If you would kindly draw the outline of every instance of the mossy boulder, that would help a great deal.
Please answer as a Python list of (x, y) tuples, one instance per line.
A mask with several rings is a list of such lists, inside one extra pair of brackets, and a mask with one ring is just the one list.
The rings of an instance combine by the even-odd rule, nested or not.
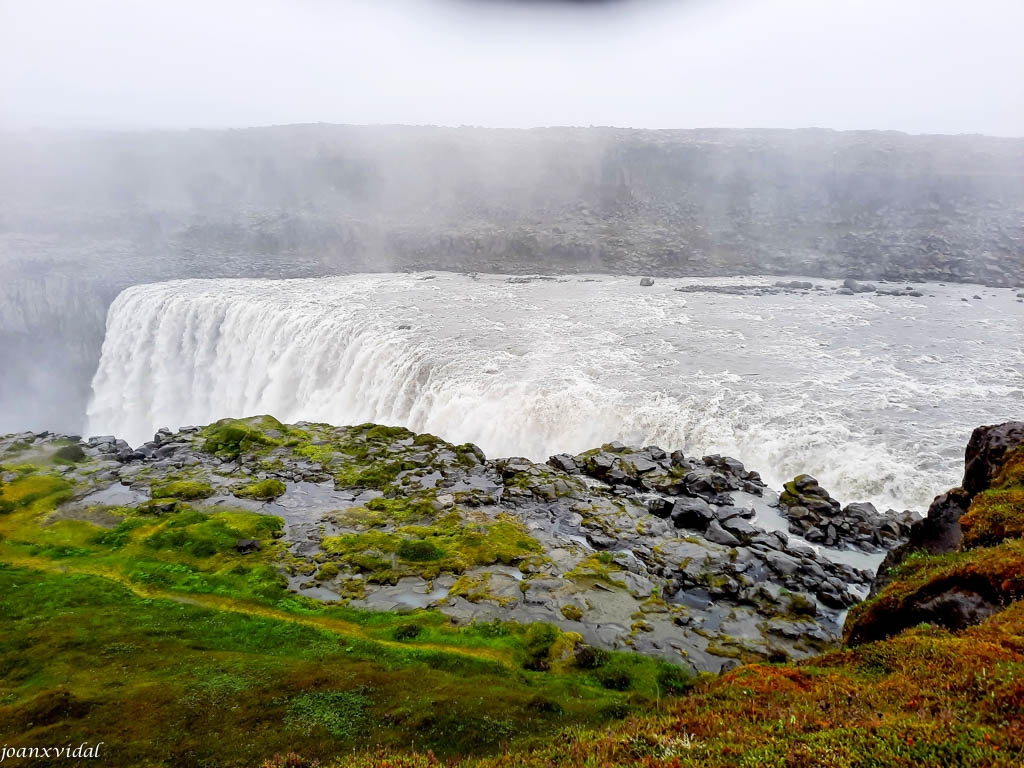
[(223, 419), (204, 428), (201, 432), (203, 450), (229, 458), (236, 458), (242, 454), (263, 449), (278, 444), (281, 436), (287, 432), (286, 427), (271, 416), (258, 416), (245, 419)]
[(283, 495), (287, 490), (286, 486), (282, 481), (273, 478), (269, 478), (264, 480), (234, 489), (232, 492), (236, 497), (267, 501), (275, 499)]
[(58, 463), (68, 463), (73, 464), (85, 461), (88, 457), (80, 445), (76, 444), (72, 444), (63, 446), (53, 453), (53, 460)]
[(904, 549), (885, 562), (873, 596), (850, 611), (844, 632), (846, 642), (852, 645), (888, 638), (923, 622), (957, 631), (984, 621), (1024, 595), (1024, 485), (1024, 423), (1016, 423), (976, 429), (966, 452), (964, 485), (936, 499), (925, 521), (916, 524), (908, 547), (917, 545), (921, 548), (909, 553)]
[(992, 545), (1009, 538), (1019, 538), (1024, 536), (1024, 487), (1017, 486), (1012, 488), (994, 489), (983, 492), (974, 498), (968, 510), (959, 520), (963, 538), (962, 545), (965, 549)]
[(177, 480), (154, 484), (151, 488), (151, 495), (153, 499), (175, 499), (187, 501), (204, 499), (213, 496), (215, 492), (211, 485), (203, 481), (187, 480)]
[(848, 617), (844, 635), (845, 641), (851, 645), (888, 638), (920, 623), (928, 623), (955, 631), (977, 624), (1024, 595), (1024, 540), (1005, 541), (998, 546), (942, 555), (920, 555), (909, 557), (900, 567), (892, 583), (877, 595), (852, 609)]

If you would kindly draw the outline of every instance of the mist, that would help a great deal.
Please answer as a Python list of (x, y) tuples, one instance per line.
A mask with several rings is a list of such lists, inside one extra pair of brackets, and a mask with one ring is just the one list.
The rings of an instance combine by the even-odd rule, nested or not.
[(145, 4), (105, 0), (0, 4), (0, 342), (9, 353), (0, 373), (0, 429), (83, 429), (111, 302), (132, 285), (182, 278), (300, 278), (397, 271), (715, 276), (752, 274), (955, 281), (1008, 287), (1024, 281), (1020, 251), (1024, 180), (1024, 126), (1024, 56), (1016, 40), (1024, 8), (1015, 2), (840, 2), (721, 0), (586, 2), (516, 2), (457, 0)]
[(1007, 766), (1024, 753), (1024, 605), (1024, 0), (0, 0), (0, 759), (96, 758), (123, 768), (169, 765), (289, 768), (822, 765)]
[(315, 122), (510, 127), (609, 125), (642, 128), (734, 127), (888, 129), (917, 133), (976, 133), (1024, 136), (1024, 51), (1019, 44), (1024, 8), (1017, 0), (933, 1), (700, 0), (609, 2), (487, 2), (482, 0), (300, 1), (145, 4), (115, 0), (42, 2), (0, 4), (0, 124), (9, 128), (214, 128)]

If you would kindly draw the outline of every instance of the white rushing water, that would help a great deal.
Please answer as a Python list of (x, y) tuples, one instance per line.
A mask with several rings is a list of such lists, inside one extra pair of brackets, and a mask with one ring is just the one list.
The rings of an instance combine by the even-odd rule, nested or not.
[[(431, 432), (453, 442), (475, 441), (491, 456), (524, 455), (541, 461), (555, 452), (578, 452), (612, 440), (684, 449), (689, 454), (720, 452), (738, 457), (776, 487), (799, 472), (809, 472), (842, 501), (869, 500), (883, 507), (924, 509), (934, 495), (959, 482), (965, 442), (976, 425), (1024, 417), (1024, 308), (1008, 290), (925, 285), (926, 298), (820, 293), (750, 296), (674, 292), (673, 287), (701, 280), (663, 280), (643, 289), (636, 278), (596, 277), (509, 284), (503, 276), (471, 277), (442, 273), (429, 280), (420, 275), (366, 275), (308, 280), (188, 280), (132, 287), (113, 303), (88, 416), (90, 434), (115, 433), (138, 445), (158, 427), (205, 423), (224, 417), (269, 413), (284, 421), (315, 420), (345, 425), (373, 421)], [(772, 282), (765, 278), (706, 280), (710, 284)]]

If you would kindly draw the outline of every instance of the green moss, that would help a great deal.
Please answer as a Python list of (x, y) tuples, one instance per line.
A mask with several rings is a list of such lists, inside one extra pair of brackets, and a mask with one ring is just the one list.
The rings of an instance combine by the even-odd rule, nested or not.
[(236, 497), (260, 500), (272, 500), (277, 498), (285, 493), (287, 489), (284, 483), (277, 479), (269, 478), (249, 485), (234, 489), (233, 493)]
[(614, 577), (623, 570), (619, 565), (615, 563), (611, 554), (606, 552), (599, 552), (592, 554), (580, 561), (574, 569), (564, 574), (564, 578), (584, 582), (599, 582), (616, 587), (623, 588), (623, 583)]
[(992, 483), (992, 488), (997, 489), (1007, 488), (1015, 486), (1024, 486), (1024, 447), (1020, 447), (1010, 452), (1004, 457), (1002, 466), (999, 473)]
[(85, 461), (88, 457), (82, 448), (77, 444), (71, 444), (60, 447), (53, 455), (52, 458), (55, 463), (62, 463), (73, 464)]
[(428, 524), (402, 526), (393, 531), (369, 530), (364, 532), (326, 538), (323, 543), (324, 550), (338, 557), (340, 562), (366, 574), (373, 580), (392, 583), (403, 575), (416, 575), (430, 579), (444, 572), (459, 574), (472, 567), (498, 564), (516, 565), (529, 558), (542, 557), (543, 547), (529, 535), (519, 520), (504, 514), (493, 520), (489, 518), (477, 523), (466, 524), (456, 511), (452, 511)]
[(202, 449), (228, 458), (236, 458), (245, 453), (262, 451), (268, 447), (280, 444), (280, 440), (267, 435), (266, 430), (274, 430), (282, 434), (287, 432), (286, 427), (269, 415), (244, 419), (224, 419), (201, 430), (200, 434), (203, 439)]
[(995, 545), (1007, 538), (1021, 538), (1024, 534), (1024, 487), (1011, 487), (982, 492), (973, 499), (969, 509), (960, 519), (960, 526), (963, 533), (963, 548)]
[(413, 441), (413, 445), (422, 447), (435, 448), (445, 444), (443, 440), (429, 433), (422, 433), (415, 435)]
[(379, 425), (374, 425), (366, 431), (366, 439), (371, 440), (380, 440), (389, 441), (402, 438), (411, 437), (413, 433), (403, 427), (395, 427)]
[(338, 486), (344, 488), (360, 488), (385, 489), (389, 487), (403, 470), (415, 468), (412, 464), (406, 466), (402, 461), (383, 461), (371, 464), (350, 463), (335, 473), (334, 477)]
[(397, 548), (397, 554), (401, 559), (416, 563), (442, 560), (446, 555), (445, 550), (428, 540), (407, 538), (401, 540)]
[(462, 575), (449, 590), (448, 597), (462, 597), (468, 601), (474, 603), (485, 601), (492, 601), (503, 606), (514, 601), (510, 598), (500, 598), (493, 594), (490, 588), (490, 574), (485, 573), (473, 575)]
[(331, 561), (321, 566), (315, 577), (319, 580), (329, 580), (338, 576), (340, 571), (337, 565)]
[(560, 611), (564, 618), (571, 621), (579, 621), (583, 618), (583, 613), (582, 609), (575, 605), (571, 604), (566, 604), (561, 607)]
[(154, 499), (177, 499), (186, 501), (204, 499), (214, 495), (215, 491), (210, 484), (201, 481), (183, 480), (177, 480), (168, 482), (154, 483), (151, 488), (151, 494)]
[(381, 497), (372, 500), (366, 503), (365, 508), (373, 512), (380, 513), (382, 519), (394, 522), (409, 522), (434, 517), (435, 511), (429, 498), (421, 497), (401, 496), (393, 499), (389, 499)]
[[(223, 513), (213, 516), (197, 512), (189, 512), (177, 516), (161, 526), (159, 530), (144, 539), (145, 546), (154, 550), (169, 549), (178, 550), (197, 558), (206, 558), (220, 553), (231, 552), (239, 539), (245, 538), (241, 526), (232, 525), (234, 516)], [(274, 518), (265, 518), (268, 522), (267, 528), (272, 529)]]
[(29, 509), (37, 513), (49, 512), (70, 498), (73, 486), (70, 482), (52, 475), (38, 474), (32, 469), (26, 469), (24, 474), (10, 482), (0, 486), (0, 512), (13, 512), (18, 510)]
[(300, 444), (299, 441), (294, 441), (295, 445), (289, 447), (294, 447), (296, 454), (313, 462), (323, 465), (329, 464), (338, 454), (334, 447), (328, 444), (324, 445)]

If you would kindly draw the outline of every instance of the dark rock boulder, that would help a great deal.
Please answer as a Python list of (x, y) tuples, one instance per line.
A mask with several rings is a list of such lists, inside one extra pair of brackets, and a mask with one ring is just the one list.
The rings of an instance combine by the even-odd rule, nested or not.
[(662, 519), (667, 519), (671, 515), (674, 505), (672, 501), (663, 497), (658, 497), (648, 501), (648, 508), (651, 514)]
[[(965, 455), (964, 485), (936, 498), (926, 518), (913, 525), (908, 543), (888, 556), (878, 571), (869, 600), (850, 612), (844, 632), (848, 644), (869, 642), (892, 636), (924, 621), (955, 632), (978, 623), (1024, 596), (1024, 545), (1019, 527), (990, 524), (993, 520), (1002, 524), (1005, 515), (1017, 514), (1017, 500), (1024, 495), (1024, 487), (1017, 472), (1019, 449), (1024, 448), (1024, 426), (1019, 422), (980, 428), (974, 431)], [(985, 537), (964, 537), (960, 519), (975, 526), (989, 522)], [(937, 558), (933, 556), (959, 551), (957, 558)], [(910, 560), (907, 555), (924, 551), (925, 555)]]
[(845, 630), (845, 642), (852, 646), (886, 639), (922, 623), (929, 623), (954, 632), (979, 623), (1000, 610), (1020, 595), (1015, 592), (1009, 594), (1003, 590), (1006, 580), (1000, 578), (997, 583), (971, 572), (969, 567), (917, 583), (905, 584), (894, 592), (887, 590), (851, 614)]
[(891, 570), (901, 563), (911, 552), (924, 550), (933, 555), (955, 551), (960, 547), (962, 536), (959, 521), (961, 516), (967, 512), (974, 496), (988, 488), (1001, 471), (1008, 453), (1024, 446), (1024, 422), (1015, 421), (974, 429), (965, 452), (965, 470), (962, 486), (936, 497), (928, 511), (926, 518), (914, 524), (909, 531), (908, 541), (904, 545), (890, 551), (880, 567), (872, 591), (874, 595), (891, 582)]
[(575, 458), (567, 454), (558, 454), (549, 458), (547, 462), (548, 465), (565, 472), (569, 474), (579, 474), (581, 470)]
[(760, 531), (741, 517), (732, 517), (725, 520), (721, 523), (723, 529), (736, 537), (743, 542), (749, 542)]
[(907, 538), (913, 518), (913, 513), (891, 510), (881, 513), (870, 503), (851, 503), (844, 508), (809, 475), (800, 475), (786, 485), (779, 499), (781, 513), (789, 521), (789, 532), (803, 536), (810, 541), (832, 547), (852, 546), (867, 551), (874, 552), (897, 545)]
[(708, 527), (715, 519), (715, 514), (709, 504), (699, 497), (695, 498), (683, 497), (674, 502), (670, 515), (676, 528), (686, 528), (701, 531), (706, 531)]
[(712, 520), (705, 531), (704, 535), (707, 540), (724, 546), (735, 547), (739, 545), (740, 541), (737, 537), (725, 530), (721, 524), (716, 520)]
[(983, 490), (987, 489), (1000, 471), (1007, 453), (1024, 445), (1024, 422), (1015, 421), (997, 425), (980, 427), (974, 430), (967, 447), (965, 455), (965, 470), (962, 486), (963, 490), (972, 497)]
[(873, 292), (877, 290), (876, 285), (869, 283), (860, 283), (859, 281), (852, 279), (845, 279), (842, 287), (853, 293), (862, 293)]
[(871, 593), (875, 594), (892, 582), (891, 572), (897, 566), (912, 552), (925, 550), (930, 554), (938, 554), (956, 551), (961, 543), (962, 535), (959, 524), (959, 518), (968, 510), (970, 503), (970, 496), (961, 488), (955, 488), (936, 498), (931, 505), (925, 518), (914, 523), (910, 528), (906, 542), (888, 553), (879, 568)]

